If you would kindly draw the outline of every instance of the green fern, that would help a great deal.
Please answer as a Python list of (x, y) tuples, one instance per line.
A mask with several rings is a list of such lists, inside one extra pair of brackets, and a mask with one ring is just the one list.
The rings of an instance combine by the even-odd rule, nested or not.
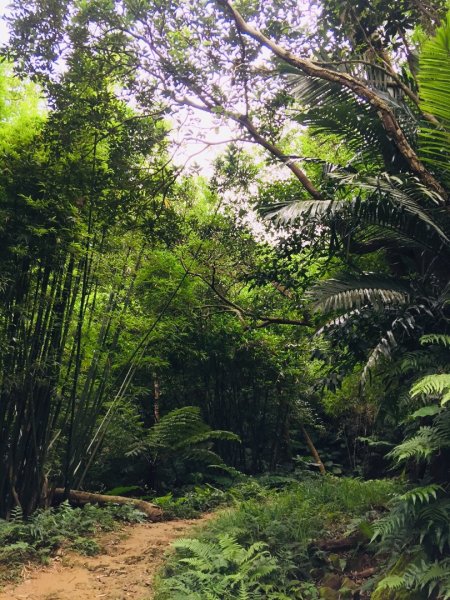
[(440, 345), (450, 349), (450, 335), (440, 334), (429, 334), (421, 337), (419, 342), (423, 345), (433, 344)]
[(15, 506), (11, 511), (10, 519), (11, 523), (19, 523), (24, 520), (23, 519), (23, 511), (21, 507), (19, 506)]
[(443, 491), (440, 485), (435, 484), (431, 484), (427, 486), (418, 487), (411, 490), (400, 496), (398, 499), (403, 502), (412, 503), (413, 506), (419, 503), (423, 504), (428, 503), (433, 500), (436, 500), (438, 491)]
[(199, 407), (187, 406), (175, 410), (162, 417), (150, 430), (145, 440), (139, 442), (132, 447), (128, 453), (129, 456), (148, 455), (154, 464), (162, 464), (176, 461), (178, 465), (194, 464), (202, 471), (219, 468), (235, 476), (236, 471), (226, 465), (222, 459), (211, 447), (215, 440), (240, 442), (240, 437), (230, 431), (213, 430), (203, 421)]
[(447, 560), (431, 562), (423, 560), (409, 564), (402, 575), (389, 575), (383, 578), (377, 585), (377, 591), (393, 590), (397, 591), (401, 589), (426, 591), (429, 598), (437, 588), (439, 591), (439, 600), (448, 600), (450, 597), (450, 559)]
[(404, 584), (407, 589), (418, 589), (426, 591), (429, 597), (437, 588), (439, 591), (439, 598), (443, 600), (450, 598), (450, 559), (445, 560), (430, 562), (423, 560), (417, 563), (412, 563), (405, 572), (404, 577)]
[(439, 438), (433, 428), (428, 426), (422, 426), (415, 435), (398, 445), (387, 455), (399, 462), (403, 462), (413, 459), (420, 461), (429, 459), (436, 452), (439, 447)]
[(164, 579), (160, 583), (157, 598), (171, 600), (182, 596), (204, 600), (230, 600), (236, 598), (254, 600), (263, 597), (272, 600), (283, 598), (283, 591), (275, 584), (279, 567), (277, 560), (268, 552), (266, 543), (258, 542), (246, 548), (237, 542), (236, 538), (228, 534), (218, 535), (216, 541), (207, 541), (196, 539), (183, 539), (173, 543), (176, 550), (175, 559), (178, 565), (177, 574)]
[(426, 396), (434, 395), (441, 396), (441, 405), (444, 405), (450, 401), (450, 374), (432, 374), (424, 377), (414, 384), (410, 393), (413, 398), (420, 395), (428, 395)]
[(389, 576), (385, 577), (381, 580), (377, 586), (377, 590), (398, 590), (404, 587), (405, 581), (404, 576), (394, 575)]

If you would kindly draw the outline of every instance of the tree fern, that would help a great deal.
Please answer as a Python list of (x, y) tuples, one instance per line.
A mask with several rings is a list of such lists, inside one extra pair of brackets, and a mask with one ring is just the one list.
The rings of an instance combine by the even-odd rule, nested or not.
[(162, 417), (150, 430), (146, 438), (133, 446), (128, 453), (129, 456), (148, 455), (154, 464), (176, 463), (180, 466), (187, 464), (194, 464), (202, 471), (211, 468), (221, 468), (232, 473), (232, 469), (226, 466), (219, 454), (212, 450), (212, 445), (215, 440), (239, 442), (240, 438), (235, 433), (219, 430), (213, 430), (203, 421), (199, 407), (187, 406), (175, 410)]

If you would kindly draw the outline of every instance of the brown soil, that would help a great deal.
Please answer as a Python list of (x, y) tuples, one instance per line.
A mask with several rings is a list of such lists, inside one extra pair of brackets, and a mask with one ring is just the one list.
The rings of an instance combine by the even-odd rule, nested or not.
[[(127, 527), (120, 531), (104, 535), (98, 540), (105, 553), (94, 557), (85, 557), (69, 552), (53, 558), (51, 564), (45, 567), (30, 566), (23, 569), (23, 581), (16, 585), (9, 585), (0, 590), (0, 600), (94, 600), (98, 599), (113, 600), (149, 600), (153, 599), (152, 584), (154, 576), (164, 559), (165, 551), (172, 541), (186, 534), (187, 530), (200, 523), (200, 520), (180, 520), (168, 522), (141, 524)], [(202, 520), (208, 519), (210, 515), (205, 515)]]

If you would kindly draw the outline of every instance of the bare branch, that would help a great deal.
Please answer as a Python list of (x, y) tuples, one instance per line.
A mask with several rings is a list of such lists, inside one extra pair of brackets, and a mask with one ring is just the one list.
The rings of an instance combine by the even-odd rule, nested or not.
[[(220, 300), (224, 309), (237, 315), (239, 319), (246, 329), (257, 328), (263, 328), (272, 325), (286, 325), (311, 327), (310, 321), (306, 319), (293, 319), (275, 316), (261, 315), (243, 308), (231, 300), (219, 290), (216, 284), (215, 268), (213, 266), (211, 280), (207, 279), (202, 274), (190, 271), (182, 259), (180, 259), (183, 267), (188, 275), (198, 278), (208, 286)], [(287, 290), (284, 288), (283, 295), (288, 296)], [(248, 319), (254, 322), (252, 325), (248, 324)]]

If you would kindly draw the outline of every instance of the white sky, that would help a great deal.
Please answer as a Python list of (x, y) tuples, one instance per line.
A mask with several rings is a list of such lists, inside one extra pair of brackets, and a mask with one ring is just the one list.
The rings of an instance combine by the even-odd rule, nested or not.
[(8, 37), (7, 29), (6, 24), (3, 19), (6, 13), (9, 2), (6, 0), (0, 0), (0, 19), (1, 17), (0, 24), (0, 43), (2, 44), (7, 41)]

